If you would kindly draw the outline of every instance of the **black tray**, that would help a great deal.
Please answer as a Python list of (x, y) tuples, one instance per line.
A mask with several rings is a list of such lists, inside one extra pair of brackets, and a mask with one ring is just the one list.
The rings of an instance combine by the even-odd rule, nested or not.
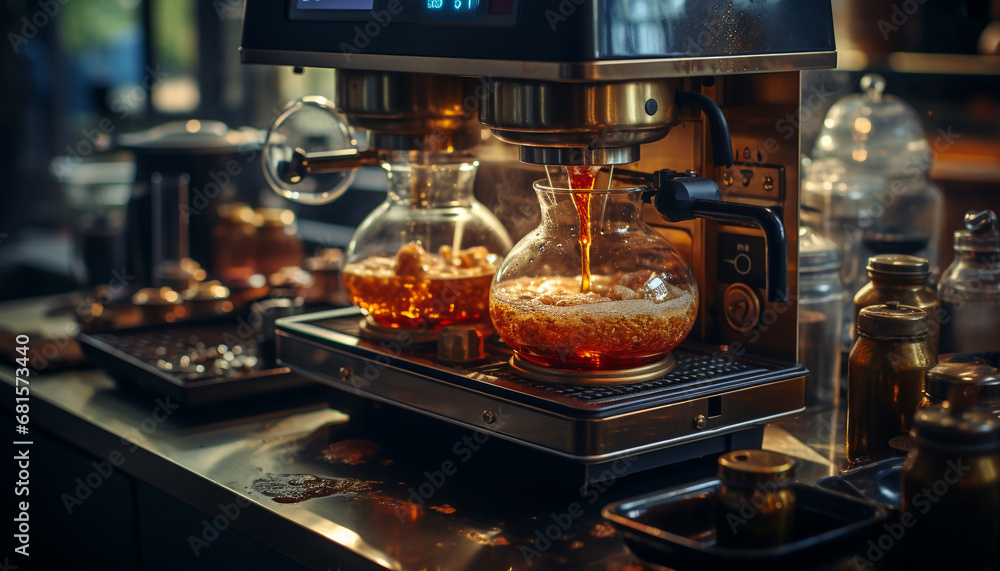
[(902, 466), (905, 459), (899, 456), (843, 472), (839, 475), (821, 479), (816, 483), (819, 487), (880, 503), (892, 512), (898, 512), (900, 505), (900, 497)]
[(200, 320), (191, 320), (103, 332), (81, 333), (78, 337), (85, 354), (104, 369), (123, 388), (139, 388), (167, 396), (182, 404), (197, 405), (216, 403), (309, 385), (312, 381), (283, 367), (259, 358), (256, 368), (243, 371), (235, 376), (219, 376), (208, 374), (192, 378), (158, 368), (157, 361), (186, 351), (200, 342), (208, 346), (215, 344), (238, 345), (249, 355), (257, 352), (256, 339), (245, 315), (229, 315)]
[(796, 496), (795, 531), (792, 542), (779, 547), (761, 548), (733, 548), (717, 546), (715, 539), (717, 494), (721, 484), (718, 479), (708, 479), (609, 504), (601, 514), (622, 533), (627, 544), (638, 557), (676, 569), (755, 568), (812, 568), (823, 556), (839, 556), (862, 543), (872, 530), (887, 519), (887, 511), (879, 505), (834, 492), (800, 484), (792, 485)]

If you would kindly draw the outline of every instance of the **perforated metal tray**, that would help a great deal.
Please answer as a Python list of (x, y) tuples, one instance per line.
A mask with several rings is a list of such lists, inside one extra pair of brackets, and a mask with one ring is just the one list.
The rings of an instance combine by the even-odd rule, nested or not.
[(512, 352), (495, 338), (487, 343), (487, 360), (475, 366), (449, 366), (437, 362), (434, 347), (410, 342), (403, 333), (397, 341), (370, 341), (359, 338), (360, 313), (352, 308), (280, 319), (277, 323), (278, 356), (289, 367), (330, 385), (470, 428), (485, 430), (500, 437), (583, 462), (596, 463), (761, 426), (804, 410), (804, 368), (797, 364), (731, 356), (718, 349), (688, 345), (675, 350), (676, 367), (661, 378), (628, 385), (594, 386), (555, 385), (524, 379), (514, 374), (508, 362)]

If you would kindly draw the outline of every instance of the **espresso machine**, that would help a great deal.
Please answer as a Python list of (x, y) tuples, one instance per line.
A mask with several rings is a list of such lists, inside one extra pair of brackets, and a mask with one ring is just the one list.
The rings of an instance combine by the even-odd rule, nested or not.
[(338, 389), (497, 437), (587, 467), (588, 481), (600, 480), (603, 468), (625, 458), (632, 472), (734, 449), (760, 447), (764, 425), (802, 412), (806, 370), (797, 362), (797, 334), (800, 70), (836, 66), (831, 3), (727, 0), (246, 0), (241, 51), (245, 63), (335, 68), (332, 104), (353, 128), (371, 131), (371, 148), (365, 150), (276, 145), (269, 160), (270, 178), (286, 196), (309, 200), (335, 197), (340, 191), (309, 184), (310, 179), (377, 162), (381, 152), (464, 152), (491, 135), (516, 149), (518, 160), (501, 166), (541, 176), (564, 167), (602, 167), (605, 176), (643, 187), (645, 218), (686, 260), (697, 283), (698, 306), (693, 328), (663, 369), (591, 378), (519, 367), (508, 346), (482, 327), (446, 327), (428, 338), (403, 330), (394, 335), (366, 334), (357, 309), (337, 310), (280, 319), (277, 328), (279, 358), (294, 369)]

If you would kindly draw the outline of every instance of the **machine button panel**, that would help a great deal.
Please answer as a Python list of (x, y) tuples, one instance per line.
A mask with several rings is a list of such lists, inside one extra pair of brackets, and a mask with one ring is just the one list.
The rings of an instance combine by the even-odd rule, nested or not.
[(722, 167), (717, 174), (717, 178), (723, 198), (738, 197), (760, 200), (766, 203), (781, 203), (784, 199), (785, 183), (785, 170), (783, 166), (761, 164), (750, 162), (743, 163), (737, 161), (730, 167)]
[(766, 247), (764, 239), (760, 237), (728, 233), (720, 233), (718, 241), (718, 253), (719, 257), (718, 278), (720, 282), (729, 284), (742, 283), (754, 288), (762, 289), (766, 288)]

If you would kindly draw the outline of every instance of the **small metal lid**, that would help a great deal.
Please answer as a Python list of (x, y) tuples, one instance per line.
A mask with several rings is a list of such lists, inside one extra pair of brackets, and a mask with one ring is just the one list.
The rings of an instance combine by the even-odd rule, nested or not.
[(988, 452), (1000, 450), (1000, 419), (984, 409), (973, 408), (957, 410), (936, 406), (918, 410), (915, 416), (914, 427), (911, 432), (915, 439), (918, 447), (942, 447), (959, 452), (963, 449), (975, 448), (978, 452)]
[(219, 301), (227, 299), (230, 295), (230, 290), (218, 281), (213, 280), (198, 283), (182, 292), (182, 297), (187, 301)]
[(312, 275), (307, 271), (297, 266), (286, 266), (269, 276), (268, 281), (273, 288), (309, 288), (314, 282)]
[(1000, 400), (1000, 370), (990, 365), (970, 363), (939, 363), (928, 372), (926, 379), (925, 389), (928, 395), (941, 400), (947, 400), (953, 408), (964, 408), (975, 404)]
[(141, 289), (134, 294), (132, 298), (132, 303), (139, 306), (161, 306), (176, 305), (181, 303), (181, 299), (179, 295), (176, 291), (169, 287), (164, 286), (160, 288), (145, 288)]
[(246, 224), (253, 225), (255, 217), (255, 210), (245, 203), (226, 203), (219, 206), (217, 212), (219, 219), (232, 224)]
[(883, 305), (869, 306), (860, 310), (857, 325), (858, 332), (867, 336), (882, 339), (908, 338), (924, 336), (928, 335), (928, 327), (927, 314), (921, 309), (915, 307), (900, 305), (898, 301), (890, 301)]
[(256, 212), (258, 225), (262, 227), (286, 227), (293, 226), (296, 220), (296, 216), (291, 210), (280, 208), (269, 208), (257, 207)]
[(735, 483), (754, 484), (764, 482), (789, 482), (793, 481), (796, 465), (796, 460), (784, 454), (763, 450), (738, 450), (719, 456), (719, 478), (728, 483)]
[(314, 272), (337, 272), (341, 270), (344, 264), (345, 257), (343, 250), (336, 248), (325, 248), (312, 257), (308, 258), (304, 261), (303, 266), (307, 271)]
[(954, 248), (956, 252), (966, 252), (989, 253), (1000, 252), (1000, 232), (998, 232), (998, 222), (996, 214), (992, 210), (968, 211), (964, 218), (965, 230), (956, 231), (954, 235)]
[(870, 277), (927, 277), (930, 273), (929, 261), (915, 256), (898, 254), (883, 254), (869, 258), (867, 268)]

